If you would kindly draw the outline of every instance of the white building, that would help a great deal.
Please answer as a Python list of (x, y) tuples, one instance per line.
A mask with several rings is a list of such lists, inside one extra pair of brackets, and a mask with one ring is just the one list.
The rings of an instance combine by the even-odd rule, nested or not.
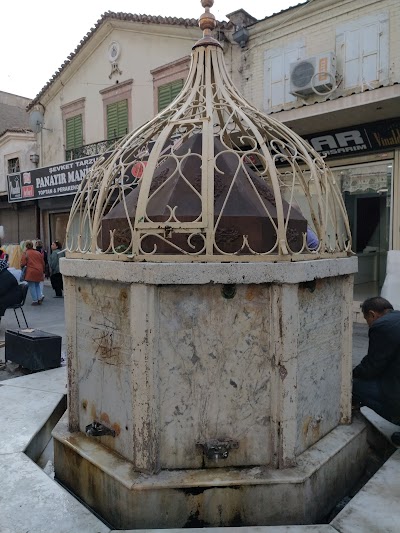
[(25, 202), (17, 212), (7, 200), (7, 175), (19, 172), (24, 169), (32, 167), (32, 156), (35, 152), (35, 146), (36, 140), (29, 128), (29, 116), (26, 109), (31, 100), (28, 98), (0, 91), (0, 225), (5, 228), (5, 242), (19, 242), (19, 232), (21, 235), (30, 228), (35, 221), (35, 208), (33, 202)]
[[(13, 181), (9, 187), (16, 194), (10, 194), (10, 203), (20, 211), (28, 201), (35, 200), (40, 221), (40, 236), (48, 246), (53, 239), (63, 240), (72, 200), (84, 173), (98, 155), (124, 136), (127, 132), (137, 128), (152, 118), (161, 107), (165, 107), (179, 92), (188, 73), (191, 47), (201, 35), (197, 20), (106, 12), (79, 45), (28, 106), (33, 133), (32, 140), (36, 141), (35, 150), (39, 160), (38, 169), (32, 164), (22, 167), (16, 184), (16, 176), (8, 178)], [(31, 230), (23, 238), (31, 238), (39, 235)], [(169, 66), (165, 76), (165, 65)]]
[(353, 249), (359, 257), (359, 272), (356, 278), (356, 295), (359, 300), (368, 295), (377, 294), (385, 276), (387, 250), (400, 248), (400, 84), (400, 4), (398, 0), (320, 0), (306, 2), (267, 18), (244, 28), (245, 37), (235, 69), (242, 72), (242, 91), (255, 106), (273, 115), (307, 139), (318, 152), (327, 154), (327, 161), (334, 168), (344, 196), (353, 235)]

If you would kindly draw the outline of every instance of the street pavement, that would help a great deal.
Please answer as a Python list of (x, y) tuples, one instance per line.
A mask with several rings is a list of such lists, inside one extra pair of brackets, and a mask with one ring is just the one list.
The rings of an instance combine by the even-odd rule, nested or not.
[[(23, 309), (26, 317), (29, 328), (38, 329), (50, 333), (62, 336), (62, 356), (65, 360), (65, 329), (64, 298), (54, 298), (55, 293), (51, 287), (50, 282), (45, 280), (44, 293), (45, 298), (41, 306), (31, 306), (32, 301), (29, 292)], [(5, 349), (3, 346), (0, 350), (0, 381), (25, 375), (28, 371), (19, 367), (19, 365), (9, 362), (5, 365), (3, 364), (5, 359)], [(0, 346), (4, 343), (6, 330), (13, 329), (18, 329), (18, 324), (13, 310), (8, 309), (1, 319), (0, 326)], [(23, 318), (21, 310), (16, 310), (22, 329), (26, 327)]]

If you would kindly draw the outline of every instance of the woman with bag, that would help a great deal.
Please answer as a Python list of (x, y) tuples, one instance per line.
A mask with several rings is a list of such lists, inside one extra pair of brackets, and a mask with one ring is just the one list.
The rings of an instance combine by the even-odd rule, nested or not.
[(44, 278), (44, 272), (45, 268), (43, 256), (38, 251), (34, 250), (32, 241), (26, 241), (25, 245), (26, 249), (21, 258), (21, 268), (27, 267), (26, 268), (24, 276), (24, 280), (27, 281), (32, 299), (32, 305), (40, 305), (43, 299), (41, 296), (40, 283)]

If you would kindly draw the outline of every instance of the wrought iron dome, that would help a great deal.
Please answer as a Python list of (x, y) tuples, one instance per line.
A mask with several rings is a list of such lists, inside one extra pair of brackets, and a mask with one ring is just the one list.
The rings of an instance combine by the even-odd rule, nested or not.
[(301, 138), (278, 121), (261, 113), (241, 96), (233, 85), (225, 67), (222, 46), (210, 35), (216, 24), (210, 10), (214, 0), (200, 0), (206, 11), (199, 18), (204, 37), (194, 45), (190, 71), (182, 91), (172, 103), (152, 120), (124, 138), (114, 151), (99, 158), (85, 177), (74, 200), (67, 229), (67, 256), (76, 257), (144, 261), (231, 262), (299, 260), (346, 256), (351, 253), (351, 237), (345, 207), (338, 187), (332, 174), (322, 158)]

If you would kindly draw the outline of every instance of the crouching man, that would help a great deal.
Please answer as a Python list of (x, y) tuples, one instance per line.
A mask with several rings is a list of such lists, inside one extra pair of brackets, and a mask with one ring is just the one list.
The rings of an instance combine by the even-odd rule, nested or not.
[[(364, 301), (361, 307), (364, 317), (369, 327), (369, 341), (368, 352), (359, 365), (353, 369), (353, 407), (367, 406), (387, 420), (396, 424), (400, 424), (400, 311), (395, 311), (389, 301), (381, 297), (373, 297)], [(391, 437), (395, 443), (397, 432)]]

